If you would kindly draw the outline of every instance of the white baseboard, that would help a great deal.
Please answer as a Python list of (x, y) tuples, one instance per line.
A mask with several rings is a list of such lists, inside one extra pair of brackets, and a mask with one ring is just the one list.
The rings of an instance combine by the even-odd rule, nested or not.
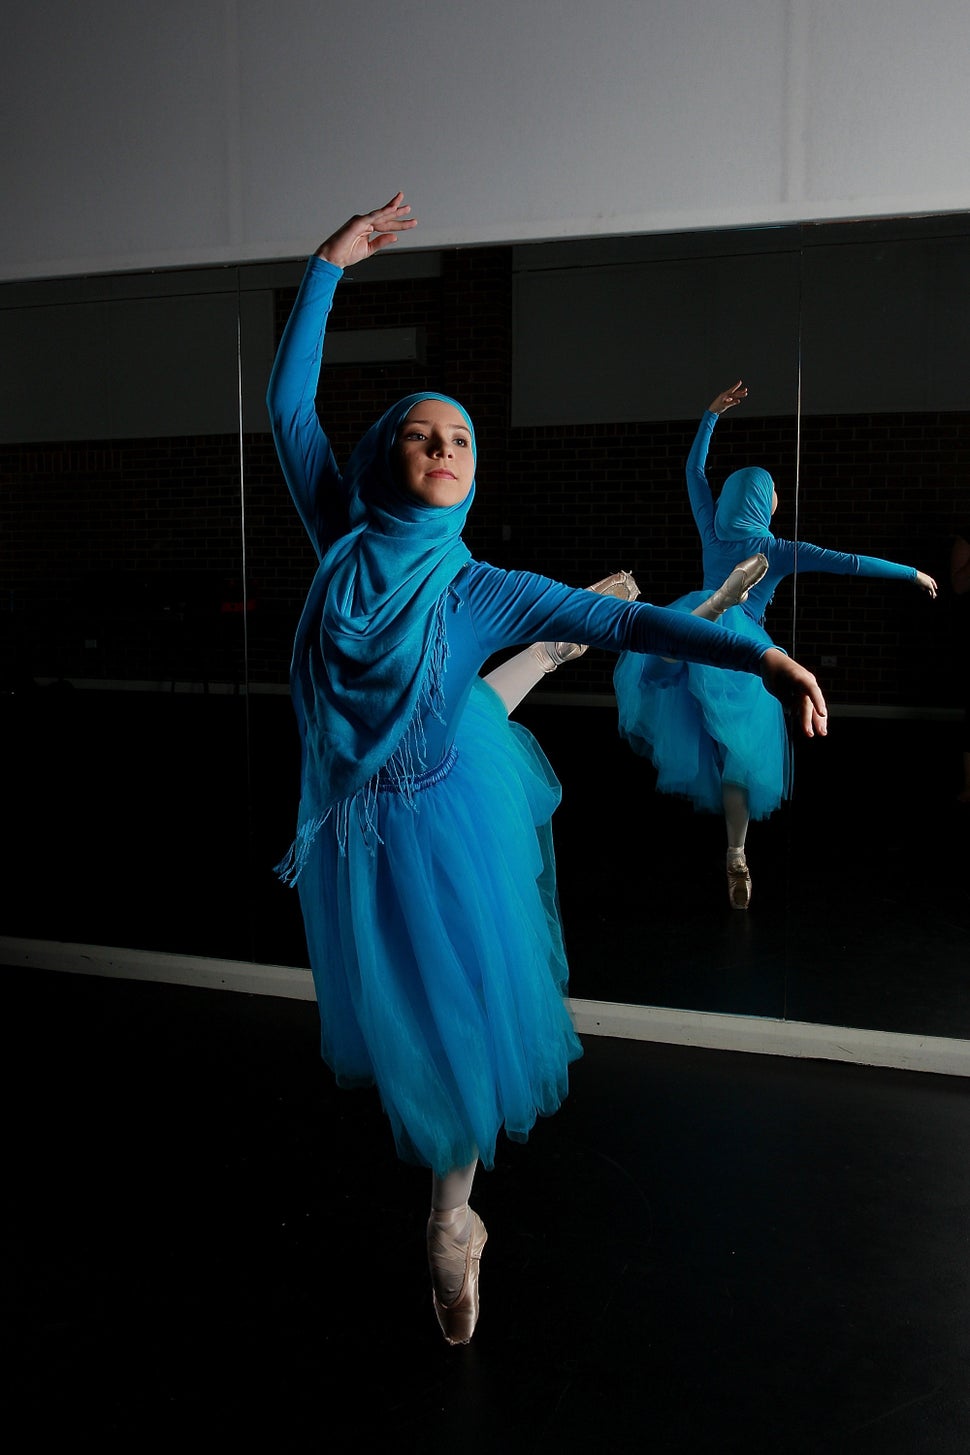
[(309, 968), (269, 965), (188, 955), (87, 944), (0, 937), (0, 964), (13, 968), (27, 968), (167, 983), (307, 1000), (315, 999)]
[(606, 1002), (571, 1001), (577, 1032), (716, 1049), (840, 1061), (854, 1064), (970, 1076), (970, 1041), (939, 1037), (748, 1016), (720, 1014)]
[[(970, 1077), (970, 1042), (949, 1038), (773, 1019), (574, 999), (569, 1002), (578, 1033), (704, 1048), (837, 1061), (863, 1065)], [(311, 1001), (315, 996), (309, 969), (95, 945), (0, 937), (0, 964), (12, 968), (45, 970), (167, 983)]]

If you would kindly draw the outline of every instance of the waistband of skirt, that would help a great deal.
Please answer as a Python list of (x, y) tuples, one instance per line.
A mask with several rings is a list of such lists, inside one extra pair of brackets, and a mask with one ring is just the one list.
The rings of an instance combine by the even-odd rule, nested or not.
[(439, 763), (424, 771), (404, 779), (394, 778), (381, 768), (377, 776), (377, 793), (391, 793), (411, 795), (431, 787), (444, 780), (451, 772), (458, 758), (458, 747), (453, 744), (449, 751)]

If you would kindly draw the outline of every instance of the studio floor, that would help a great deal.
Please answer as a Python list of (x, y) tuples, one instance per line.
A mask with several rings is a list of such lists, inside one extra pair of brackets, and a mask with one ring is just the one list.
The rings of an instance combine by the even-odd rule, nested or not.
[[(666, 1455), (967, 1455), (970, 1435), (970, 1078), (588, 1037), (564, 1107), (522, 1146), (502, 1143), (495, 1170), (479, 1177), (474, 1200), (487, 1225), (480, 1327), (470, 1348), (445, 1347), (432, 1314), (424, 1255), (427, 1175), (397, 1162), (374, 1094), (338, 1091), (320, 1059), (313, 1002), (11, 967), (3, 970), (7, 1128), (4, 1187), (7, 1423), (26, 1451), (67, 1439), (126, 1452), (154, 1447), (441, 1452), (659, 1451)], [(756, 895), (746, 916), (727, 909), (720, 825), (654, 793), (648, 767), (618, 743), (609, 713), (534, 703), (524, 713), (565, 785), (555, 835), (573, 996), (970, 1040), (970, 814), (954, 805), (960, 759), (953, 725), (835, 720), (830, 741), (799, 746), (793, 803), (749, 837)], [(4, 934), (305, 965), (297, 898), (276, 883), (269, 868), (291, 831), (294, 733), (287, 701), (255, 698), (244, 736), (241, 699), (97, 693), (5, 703), (10, 748), (3, 863)]]
[(964, 1455), (970, 1443), (970, 1098), (966, 1079), (589, 1037), (561, 1113), (538, 1125), (526, 1146), (501, 1145), (495, 1171), (480, 1175), (474, 1200), (488, 1227), (479, 1330), (467, 1349), (443, 1344), (430, 1305), (423, 1246), (427, 1175), (397, 1162), (373, 1093), (338, 1091), (318, 1058), (316, 1011), (312, 1003), (186, 987), (8, 969), (4, 973), (7, 1134), (5, 1151), (6, 1423), (23, 1451), (68, 1439), (100, 1449), (176, 1448), (445, 1452), (584, 1451), (743, 1452), (803, 1455)]

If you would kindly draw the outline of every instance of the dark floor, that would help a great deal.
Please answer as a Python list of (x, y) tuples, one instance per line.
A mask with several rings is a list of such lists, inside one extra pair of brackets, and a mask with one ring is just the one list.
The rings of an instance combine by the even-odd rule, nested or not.
[[(964, 1455), (970, 1447), (970, 1080), (589, 1038), (564, 1108), (522, 1147), (505, 1145), (474, 1199), (488, 1226), (481, 1326), (469, 1350), (448, 1350), (433, 1320), (423, 1258), (426, 1176), (397, 1162), (373, 1094), (337, 1092), (317, 1053), (316, 1008), (309, 1002), (6, 969), (6, 1221), (8, 1421), (28, 1450), (67, 1438), (125, 1452), (160, 1447), (487, 1452), (630, 1451), (762, 1455)], [(794, 800), (748, 840), (756, 893), (746, 916), (727, 909), (720, 824), (654, 792), (650, 767), (618, 742), (610, 710), (531, 703), (520, 714), (544, 745), (565, 787), (554, 827), (573, 995), (970, 1039), (970, 813), (954, 806), (960, 743), (953, 723), (835, 719), (830, 741), (798, 745)], [(306, 963), (297, 900), (269, 871), (289, 840), (295, 803), (295, 735), (287, 699), (45, 691), (0, 701), (5, 747), (1, 933), (288, 964)]]
[(188, 988), (5, 970), (6, 1128), (4, 1170), (8, 1393), (4, 1420), (18, 1450), (44, 1449), (56, 1441), (129, 1451), (154, 1448), (454, 1452), (655, 1451), (803, 1455), (963, 1455), (970, 1446), (970, 1084), (963, 1079), (590, 1038), (562, 1112), (538, 1126), (527, 1146), (501, 1145), (496, 1171), (480, 1176), (475, 1201), (488, 1226), (479, 1332), (466, 1350), (445, 1347), (432, 1314), (423, 1259), (426, 1174), (397, 1163), (372, 1093), (337, 1091), (319, 1059), (313, 1004)]

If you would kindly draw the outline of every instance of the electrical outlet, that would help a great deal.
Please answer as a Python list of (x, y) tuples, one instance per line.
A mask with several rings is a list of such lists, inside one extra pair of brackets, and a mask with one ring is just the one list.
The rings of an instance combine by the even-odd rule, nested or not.
[(822, 667), (833, 667), (837, 666), (837, 657), (833, 655), (822, 655), (821, 662)]

